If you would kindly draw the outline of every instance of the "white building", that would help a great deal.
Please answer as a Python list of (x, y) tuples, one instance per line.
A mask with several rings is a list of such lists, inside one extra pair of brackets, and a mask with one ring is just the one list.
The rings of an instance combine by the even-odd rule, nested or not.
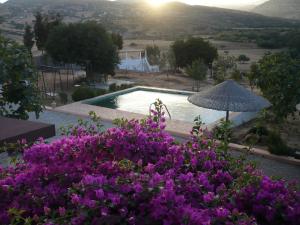
[(144, 73), (151, 72), (159, 72), (159, 66), (157, 65), (151, 66), (148, 61), (147, 56), (146, 50), (121, 50), (120, 52), (119, 50), (120, 62), (118, 68), (121, 70), (133, 71), (140, 72), (146, 72)]

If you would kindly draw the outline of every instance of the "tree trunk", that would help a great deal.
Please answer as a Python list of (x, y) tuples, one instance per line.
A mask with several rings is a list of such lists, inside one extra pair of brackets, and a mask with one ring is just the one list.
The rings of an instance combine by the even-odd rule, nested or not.
[(86, 79), (89, 81), (95, 81), (96, 75), (96, 73), (92, 71), (88, 70), (86, 70)]

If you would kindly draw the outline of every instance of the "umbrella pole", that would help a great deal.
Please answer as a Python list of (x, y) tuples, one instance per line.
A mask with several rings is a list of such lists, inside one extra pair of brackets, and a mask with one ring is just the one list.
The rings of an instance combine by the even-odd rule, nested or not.
[(229, 111), (226, 111), (226, 122), (230, 121), (229, 120)]

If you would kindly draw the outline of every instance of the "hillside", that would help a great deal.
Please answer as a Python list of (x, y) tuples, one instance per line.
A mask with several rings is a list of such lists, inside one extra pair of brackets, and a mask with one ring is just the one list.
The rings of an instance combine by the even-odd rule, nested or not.
[(253, 12), (268, 16), (273, 16), (290, 19), (295, 19), (300, 20), (300, 0), (270, 0), (266, 2), (265, 3), (258, 6), (253, 10)]
[(10, 0), (4, 4), (0, 5), (0, 16), (4, 17), (5, 23), (1, 25), (2, 30), (11, 35), (19, 36), (23, 29), (24, 23), (31, 23), (33, 19), (33, 15), (36, 11), (60, 13), (66, 22), (70, 22), (91, 20), (95, 20), (105, 25), (108, 29), (119, 32), (127, 38), (161, 38), (174, 39), (183, 36), (190, 35), (209, 34), (220, 30), (236, 28), (254, 28), (277, 27), (288, 27), (295, 26), (295, 22), (288, 20), (276, 18), (271, 18), (256, 14), (234, 10), (200, 6), (191, 6), (180, 3), (169, 3), (158, 9), (151, 7), (143, 1), (135, 2), (96, 0)]

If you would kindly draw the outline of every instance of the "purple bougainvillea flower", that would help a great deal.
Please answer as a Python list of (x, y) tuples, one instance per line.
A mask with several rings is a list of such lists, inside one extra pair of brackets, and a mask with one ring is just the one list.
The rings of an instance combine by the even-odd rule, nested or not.
[[(23, 152), (23, 161), (12, 167), (0, 168), (0, 224), (13, 224), (17, 221), (30, 220), (35, 224), (70, 224), (74, 225), (95, 224), (108, 224), (112, 225), (123, 224), (169, 224), (180, 225), (241, 224), (245, 225), (262, 224), (281, 224), (298, 225), (300, 216), (300, 192), (296, 182), (287, 183), (283, 180), (276, 180), (264, 175), (253, 166), (240, 159), (236, 159), (219, 150), (210, 133), (205, 129), (200, 137), (193, 136), (184, 143), (176, 143), (173, 137), (165, 131), (165, 119), (147, 119), (140, 121), (135, 120), (122, 122), (119, 127), (111, 128), (102, 133), (90, 132), (97, 128), (93, 127), (89, 130), (79, 126), (76, 135), (62, 138), (46, 145), (42, 140)], [(157, 116), (158, 112), (152, 112)]]

